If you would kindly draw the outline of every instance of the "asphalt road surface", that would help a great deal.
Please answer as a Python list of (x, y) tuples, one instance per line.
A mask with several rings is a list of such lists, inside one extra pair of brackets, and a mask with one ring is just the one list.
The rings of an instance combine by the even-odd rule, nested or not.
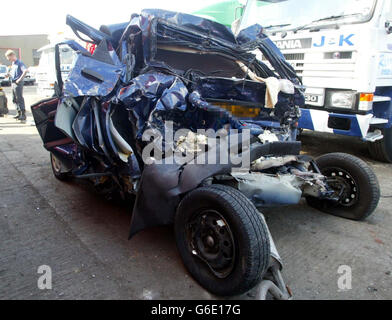
[[(10, 115), (0, 121), (0, 299), (217, 299), (202, 288), (190, 277), (183, 265), (176, 248), (172, 228), (164, 227), (147, 230), (127, 241), (132, 208), (127, 204), (104, 200), (85, 185), (74, 183), (61, 183), (52, 176), (48, 154), (45, 150), (34, 126), (17, 123), (11, 116), (15, 111), (12, 105)], [(376, 172), (381, 185), (382, 197), (380, 204), (374, 215), (364, 222), (355, 222), (327, 215), (310, 208), (304, 202), (297, 206), (264, 210), (268, 224), (284, 263), (283, 276), (294, 294), (294, 299), (392, 299), (392, 202), (391, 165), (370, 160), (365, 146), (357, 139), (305, 132), (302, 137), (305, 152), (315, 156), (330, 152), (343, 151), (359, 156), (370, 164)], [(44, 265), (51, 267), (53, 280), (52, 290), (39, 290), (37, 283), (39, 277), (38, 268)], [(339, 277), (338, 268), (344, 264), (352, 269), (352, 290), (340, 291), (337, 284)], [(26, 106), (40, 99), (35, 95), (35, 87), (25, 87)], [(10, 88), (4, 88), (8, 95)], [(27, 112), (31, 122), (31, 113)]]

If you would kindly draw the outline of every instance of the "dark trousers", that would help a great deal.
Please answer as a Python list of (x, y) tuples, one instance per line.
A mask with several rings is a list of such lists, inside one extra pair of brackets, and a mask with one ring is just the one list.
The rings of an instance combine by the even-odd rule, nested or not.
[(13, 101), (16, 105), (18, 113), (19, 111), (24, 113), (25, 111), (25, 103), (23, 95), (23, 85), (24, 87), (23, 81), (18, 84), (14, 83), (12, 83), (12, 87)]
[(1, 90), (0, 92), (0, 116), (3, 115), (8, 114), (7, 101), (7, 99), (5, 95)]

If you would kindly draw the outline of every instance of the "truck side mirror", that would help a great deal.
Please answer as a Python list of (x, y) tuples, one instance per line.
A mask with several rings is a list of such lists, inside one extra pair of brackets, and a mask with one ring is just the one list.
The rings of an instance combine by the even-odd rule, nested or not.
[(385, 26), (387, 34), (391, 34), (392, 32), (392, 21), (386, 21), (385, 24)]

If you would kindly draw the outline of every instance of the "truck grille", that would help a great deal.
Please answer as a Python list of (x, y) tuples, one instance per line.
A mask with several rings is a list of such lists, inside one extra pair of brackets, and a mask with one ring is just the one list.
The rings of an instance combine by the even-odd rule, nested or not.
[[(288, 54), (284, 54), (285, 59), (289, 61), (299, 61), (304, 60), (305, 54), (303, 53), (286, 53)], [(262, 58), (263, 61), (266, 61), (267, 59), (264, 55)]]
[[(288, 63), (293, 67), (298, 77), (302, 79), (303, 70), (304, 66), (305, 53), (285, 53), (287, 54), (283, 54)], [(267, 60), (265, 56), (262, 56), (262, 60), (265, 61)]]
[(305, 54), (303, 53), (287, 53), (289, 54), (284, 54), (285, 59), (289, 61), (293, 61), (304, 60)]
[[(339, 52), (338, 51), (339, 55), (338, 59), (352, 59), (352, 52)], [(335, 52), (328, 52), (324, 53), (324, 59), (335, 59), (337, 58), (333, 56), (337, 53)]]

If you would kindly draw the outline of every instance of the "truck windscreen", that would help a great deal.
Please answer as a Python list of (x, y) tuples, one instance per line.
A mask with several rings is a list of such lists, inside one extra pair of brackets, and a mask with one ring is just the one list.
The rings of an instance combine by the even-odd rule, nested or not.
[(266, 31), (270, 30), (274, 31), (295, 29), (298, 28), (310, 28), (314, 26), (349, 23), (356, 23), (368, 21), (373, 16), (376, 0), (287, 0), (278, 2), (264, 1), (257, 1), (249, 2), (252, 8), (248, 8), (250, 13), (247, 17), (247, 21), (242, 24), (242, 28), (258, 23), (264, 27)]

